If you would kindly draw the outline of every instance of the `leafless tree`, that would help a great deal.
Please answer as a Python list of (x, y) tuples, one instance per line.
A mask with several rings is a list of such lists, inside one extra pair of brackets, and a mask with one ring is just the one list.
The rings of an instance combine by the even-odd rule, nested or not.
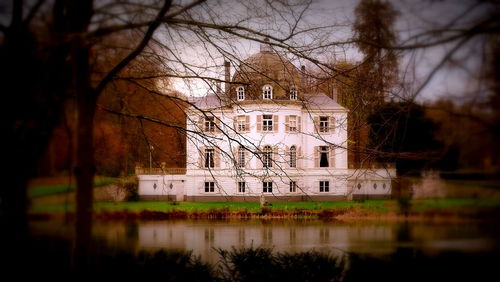
[[(379, 50), (389, 50), (391, 54), (397, 52), (412, 52), (446, 44), (451, 48), (424, 80), (406, 96), (415, 98), (432, 78), (457, 52), (475, 39), (498, 35), (498, 3), (494, 1), (479, 1), (454, 19), (440, 26), (431, 28), (396, 41), (379, 42), (360, 37), (340, 40), (331, 34), (337, 23), (311, 24), (306, 20), (312, 1), (207, 1), (199, 0), (174, 2), (169, 0), (131, 1), (95, 1), (39, 0), (35, 1), (14, 1), (10, 4), (2, 4), (3, 19), (0, 23), (0, 55), (2, 84), (5, 88), (4, 101), (6, 108), (2, 113), (1, 130), (8, 137), (4, 138), (6, 174), (10, 176), (2, 188), (2, 208), (9, 217), (14, 236), (26, 235), (26, 180), (33, 176), (36, 162), (44, 150), (53, 129), (58, 123), (66, 101), (73, 98), (77, 115), (76, 147), (74, 172), (77, 180), (77, 253), (83, 260), (89, 243), (91, 229), (93, 176), (95, 171), (93, 124), (99, 97), (114, 80), (124, 80), (148, 90), (151, 94), (184, 104), (194, 106), (190, 101), (138, 82), (142, 77), (128, 78), (124, 69), (139, 56), (158, 58), (164, 72), (157, 79), (164, 77), (199, 81), (209, 87), (216, 88), (217, 82), (230, 83), (218, 73), (223, 60), (229, 60), (234, 66), (241, 65), (251, 42), (266, 44), (279, 51), (286, 51), (290, 57), (303, 64), (307, 62), (332, 73), (345, 72), (323, 59), (325, 54), (360, 43), (367, 47), (372, 46)], [(99, 57), (98, 43), (117, 33), (133, 33), (131, 45), (124, 46), (124, 56), (106, 69), (95, 70), (94, 60)], [(105, 109), (110, 112), (183, 130), (181, 126), (136, 113)], [(485, 17), (457, 24), (469, 12), (482, 6), (491, 7)], [(372, 57), (379, 53), (366, 52)], [(143, 78), (151, 79), (150, 74)]]

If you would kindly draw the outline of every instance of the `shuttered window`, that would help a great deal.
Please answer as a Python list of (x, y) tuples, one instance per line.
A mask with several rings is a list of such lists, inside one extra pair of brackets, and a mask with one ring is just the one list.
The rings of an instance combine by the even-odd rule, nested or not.
[(314, 166), (318, 168), (321, 167), (335, 167), (335, 159), (334, 148), (330, 146), (316, 146), (314, 149)]
[(273, 131), (273, 116), (271, 115), (263, 115), (262, 118), (262, 123), (263, 121), (262, 127), (263, 131)]
[(205, 148), (205, 168), (213, 168), (215, 167), (214, 156), (214, 152), (215, 150), (211, 148), (207, 148), (206, 150)]

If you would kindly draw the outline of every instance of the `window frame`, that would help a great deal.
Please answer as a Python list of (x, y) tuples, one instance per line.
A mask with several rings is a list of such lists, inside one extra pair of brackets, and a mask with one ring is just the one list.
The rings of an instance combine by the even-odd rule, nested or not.
[(204, 117), (204, 132), (207, 132), (214, 133), (216, 128), (215, 117)]
[(289, 186), (289, 192), (292, 193), (296, 193), (297, 191), (297, 182), (295, 181), (290, 181)]
[(273, 150), (271, 146), (267, 145), (263, 147), (262, 154), (262, 160), (263, 166), (264, 168), (268, 168), (273, 167)]
[(211, 181), (205, 181), (204, 184), (204, 189), (205, 193), (215, 193), (215, 182)]
[(267, 115), (262, 115), (262, 131), (271, 132), (273, 131), (273, 125), (274, 127), (273, 120), (273, 115), (269, 115), (265, 114)]
[(294, 145), (292, 145), (289, 150), (289, 166), (292, 168), (296, 168), (297, 166), (297, 147)]
[(215, 168), (215, 149), (213, 148), (205, 148), (204, 155), (205, 159), (204, 160), (204, 168), (209, 168), (207, 169)]
[(243, 86), (238, 86), (236, 89), (237, 102), (238, 101), (244, 101), (245, 99), (245, 90)]
[(330, 191), (330, 181), (326, 180), (321, 180), (323, 181), (319, 181), (319, 192), (322, 193), (329, 193)]
[(240, 132), (245, 132), (247, 131), (246, 124), (246, 116), (238, 116), (237, 119), (237, 131)]
[(264, 85), (262, 88), (262, 94), (263, 100), (269, 100), (273, 99), (273, 87), (270, 85)]
[(244, 148), (245, 147), (240, 146), (238, 149), (237, 154), (237, 167), (240, 168), (245, 168), (246, 164), (246, 152)]
[(328, 133), (329, 131), (329, 119), (331, 119), (327, 116), (320, 116), (319, 119), (318, 129), (320, 133)]
[(298, 96), (298, 92), (296, 87), (294, 86), (293, 85), (290, 89), (290, 100), (297, 100)]
[[(294, 133), (298, 132), (298, 117), (295, 115), (290, 115), (288, 119), (288, 131)], [(292, 123), (294, 124), (292, 127)]]
[[(322, 168), (326, 167), (330, 167), (330, 150), (329, 146), (319, 146), (319, 167)], [(326, 154), (325, 161), (326, 159), (326, 166), (322, 165), (323, 155), (324, 154)]]
[(240, 181), (236, 183), (238, 183), (238, 193), (242, 193), (240, 194), (246, 193), (246, 182), (244, 181)]
[(263, 187), (262, 185), (263, 189), (263, 193), (272, 193), (273, 187), (273, 182), (271, 181), (263, 181)]

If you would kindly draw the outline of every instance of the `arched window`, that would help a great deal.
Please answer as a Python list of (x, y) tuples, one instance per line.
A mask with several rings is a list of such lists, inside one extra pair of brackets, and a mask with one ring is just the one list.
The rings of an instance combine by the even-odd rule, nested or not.
[(238, 150), (237, 160), (237, 164), (239, 168), (244, 168), (246, 163), (246, 155), (245, 148), (242, 146), (240, 146)]
[(297, 167), (297, 151), (296, 146), (291, 146), (290, 149), (290, 156), (289, 163), (290, 167), (294, 168)]
[(297, 88), (294, 86), (293, 85), (290, 89), (290, 100), (297, 100)]
[(272, 150), (271, 146), (268, 145), (263, 148), (263, 154), (262, 159), (264, 168), (265, 167), (272, 167), (272, 161), (273, 163), (272, 156)]
[(240, 86), (236, 88), (237, 98), (238, 101), (242, 101), (245, 100), (245, 90), (243, 86)]
[(273, 93), (273, 91), (272, 86), (268, 85), (264, 85), (263, 88), (263, 99), (272, 99)]

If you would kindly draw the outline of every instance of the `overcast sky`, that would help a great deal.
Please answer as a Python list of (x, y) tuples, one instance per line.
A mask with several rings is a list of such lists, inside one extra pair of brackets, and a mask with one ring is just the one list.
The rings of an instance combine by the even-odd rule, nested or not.
[[(411, 36), (426, 30), (441, 27), (455, 20), (451, 28), (459, 28), (481, 18), (487, 10), (482, 6), (472, 9), (474, 1), (459, 1), (455, 0), (441, 1), (425, 1), (402, 0), (398, 1), (390, 1), (396, 10), (400, 12), (395, 28), (400, 42), (404, 42)], [(453, 64), (446, 64), (435, 74), (430, 82), (420, 93), (417, 99), (421, 101), (447, 96), (459, 99), (466, 94), (469, 98), (476, 88), (474, 77), (482, 57), (477, 40), (468, 44), (456, 52), (452, 59)], [(352, 34), (352, 24), (354, 20), (354, 10), (359, 1), (345, 0), (314, 0), (304, 16), (302, 25), (328, 25), (335, 26), (327, 30), (331, 40), (343, 41), (350, 38)], [(408, 84), (404, 94), (408, 94), (418, 88), (434, 68), (454, 45), (453, 43), (440, 46), (403, 52), (400, 57), (400, 73)], [(362, 57), (353, 47), (330, 49), (327, 55), (328, 58), (345, 59), (358, 62)], [(231, 51), (243, 58), (259, 51), (260, 44), (255, 42), (246, 42), (243, 40)], [(189, 92), (193, 95), (201, 95), (207, 92), (206, 85), (195, 83), (194, 88), (188, 89), (176, 83), (176, 87), (184, 93)], [(202, 61), (208, 64), (216, 64), (205, 58), (202, 51), (197, 52), (183, 51), (193, 61)], [(238, 8), (228, 6), (227, 14), (236, 17), (241, 16), (245, 13), (238, 14)], [(278, 20), (271, 28), (280, 28), (283, 24)], [(293, 62), (298, 66), (303, 62)], [(263, 13), (270, 12), (263, 8)], [(196, 52), (200, 57), (192, 55)], [(266, 23), (257, 22), (261, 25)], [(217, 72), (211, 74), (216, 76)], [(222, 71), (218, 72), (222, 75)]]

